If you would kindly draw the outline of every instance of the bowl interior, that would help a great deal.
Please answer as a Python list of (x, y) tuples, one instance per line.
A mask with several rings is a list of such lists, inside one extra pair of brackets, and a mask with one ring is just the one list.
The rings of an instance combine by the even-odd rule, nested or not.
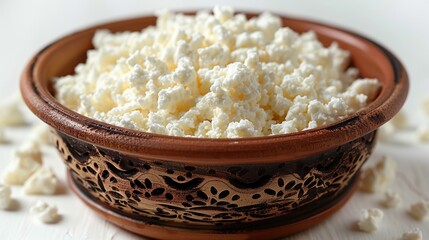
[[(318, 39), (322, 42), (324, 46), (329, 46), (332, 42), (337, 42), (341, 48), (348, 50), (351, 54), (351, 65), (359, 69), (361, 77), (378, 78), (383, 84), (393, 78), (393, 73), (390, 60), (384, 56), (385, 53), (375, 46), (369, 45), (362, 39), (350, 35), (350, 33), (331, 28), (331, 27), (307, 21), (288, 18), (283, 18), (283, 25), (291, 28), (298, 33), (313, 31), (317, 33)], [(58, 52), (47, 61), (41, 76), (41, 80), (48, 86), (50, 91), (54, 96), (54, 92), (50, 82), (55, 77), (73, 74), (75, 66), (86, 61), (86, 51), (93, 48), (92, 42), (92, 37), (97, 29), (108, 29), (113, 32), (134, 31), (139, 31), (148, 26), (156, 24), (156, 17), (149, 17), (145, 18), (140, 18), (108, 24), (82, 31), (82, 34), (69, 36), (67, 40), (75, 44), (69, 44), (65, 43), (55, 47), (62, 48)], [(253, 14), (248, 14), (250, 18)]]
[[(139, 31), (145, 27), (156, 23), (156, 17), (142, 17), (95, 26), (62, 38), (43, 49), (31, 60), (23, 74), (21, 81), (21, 91), (28, 106), (35, 114), (54, 128), (82, 140), (111, 149), (117, 149), (132, 155), (143, 154), (150, 159), (154, 157), (176, 161), (187, 161), (200, 164), (201, 159), (212, 160), (219, 164), (236, 162), (286, 161), (308, 156), (337, 146), (349, 142), (373, 131), (396, 114), (404, 103), (408, 89), (408, 80), (405, 70), (399, 61), (388, 51), (379, 45), (359, 35), (327, 25), (300, 19), (282, 17), (283, 25), (289, 27), (298, 32), (315, 31), (320, 41), (326, 46), (336, 41), (341, 48), (348, 50), (351, 54), (351, 64), (359, 69), (361, 77), (378, 78), (382, 84), (382, 88), (378, 96), (369, 106), (345, 119), (324, 127), (291, 134), (252, 138), (234, 139), (205, 139), (173, 137), (136, 131), (118, 127), (87, 118), (61, 105), (53, 96), (52, 79), (57, 76), (62, 76), (73, 73), (76, 65), (85, 61), (87, 51), (93, 47), (91, 41), (96, 29), (108, 29), (113, 32), (130, 31)], [(249, 18), (254, 15), (248, 14)]]

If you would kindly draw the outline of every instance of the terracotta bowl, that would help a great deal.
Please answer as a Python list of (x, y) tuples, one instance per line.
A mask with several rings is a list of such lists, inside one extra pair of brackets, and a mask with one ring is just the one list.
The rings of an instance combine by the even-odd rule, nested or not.
[(393, 54), (378, 44), (357, 34), (319, 23), (298, 19), (283, 17), (283, 24), (299, 32), (314, 30), (323, 44), (328, 45), (334, 41), (352, 53), (352, 65), (359, 69), (362, 77), (373, 77), (381, 80), (382, 88), (377, 98), (366, 108), (343, 120), (325, 127), (292, 134), (240, 139), (202, 139), (174, 137), (135, 131), (107, 124), (82, 116), (60, 104), (54, 97), (52, 82), (53, 77), (71, 74), (77, 64), (85, 61), (87, 50), (92, 48), (91, 39), (96, 29), (109, 29), (114, 32), (129, 30), (138, 31), (147, 26), (155, 24), (156, 18), (151, 16), (115, 22), (92, 27), (59, 39), (36, 54), (25, 68), (21, 80), (21, 90), (27, 106), (40, 118), (52, 127), (56, 145), (68, 168), (70, 184), (79, 197), (97, 212), (110, 221), (128, 230), (151, 238), (170, 239), (257, 239), (278, 238), (306, 229), (328, 217), (345, 203), (355, 188), (358, 170), (370, 155), (374, 145), (376, 129), (397, 113), (405, 101), (408, 90), (408, 78), (404, 67)]

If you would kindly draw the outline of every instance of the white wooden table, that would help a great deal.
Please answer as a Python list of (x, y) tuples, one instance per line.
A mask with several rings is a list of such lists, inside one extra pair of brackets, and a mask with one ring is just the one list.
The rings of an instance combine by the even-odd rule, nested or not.
[[(420, 199), (429, 199), (429, 144), (417, 143), (412, 128), (420, 124), (429, 122), (419, 110), (419, 104), (429, 88), (429, 65), (427, 59), (429, 55), (429, 15), (425, 13), (429, 6), (429, 0), (386, 0), (372, 1), (368, 0), (356, 1), (327, 0), (251, 1), (224, 1), (216, 2), (221, 5), (229, 4), (241, 9), (261, 11), (266, 10), (315, 19), (345, 27), (362, 33), (382, 43), (395, 52), (407, 67), (411, 78), (411, 91), (404, 109), (409, 116), (411, 130), (397, 135), (392, 143), (382, 143), (377, 146), (375, 153), (368, 164), (372, 163), (383, 154), (388, 154), (397, 160), (399, 171), (392, 189), (400, 193), (404, 201), (400, 208), (385, 210), (385, 216), (381, 229), (373, 235), (356, 231), (354, 225), (359, 216), (360, 210), (364, 208), (380, 207), (379, 202), (383, 196), (360, 193), (355, 194), (342, 210), (321, 224), (289, 239), (396, 239), (406, 230), (416, 226), (421, 229), (425, 237), (429, 238), (429, 222), (419, 222), (409, 217), (406, 211), (411, 203)], [(18, 91), (18, 81), (20, 72), (31, 55), (46, 44), (65, 34), (92, 24), (114, 19), (150, 13), (156, 9), (168, 7), (174, 9), (193, 9), (206, 8), (212, 5), (212, 1), (200, 0), (167, 1), (163, 0), (151, 1), (127, 0), (118, 1), (110, 0), (80, 0), (70, 1), (48, 0), (21, 1), (13, 0), (0, 0), (0, 28), (2, 32), (0, 39), (0, 100), (5, 98)], [(69, 191), (65, 183), (65, 168), (54, 148), (46, 147), (42, 149), (45, 155), (45, 164), (54, 168), (63, 185), (63, 193), (55, 196), (25, 196), (19, 187), (13, 187), (13, 195), (18, 204), (16, 211), (0, 211), (0, 239), (40, 239), (53, 240), (64, 239), (68, 240), (125, 239), (140, 239), (140, 237), (124, 231), (100, 218), (91, 211)], [(62, 216), (60, 223), (50, 225), (41, 224), (33, 219), (28, 213), (30, 206), (39, 199), (56, 204)], [(11, 142), (7, 145), (0, 145), (0, 174), (11, 158), (13, 151), (28, 134), (28, 127), (6, 129), (6, 133)]]

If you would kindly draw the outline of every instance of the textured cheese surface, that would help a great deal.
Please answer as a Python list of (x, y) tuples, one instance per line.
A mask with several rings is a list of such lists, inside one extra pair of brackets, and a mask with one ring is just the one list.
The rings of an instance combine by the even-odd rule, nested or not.
[(398, 193), (396, 192), (390, 191), (386, 191), (385, 194), (383, 201), (381, 202), (384, 207), (389, 208), (393, 208), (397, 207), (401, 204), (402, 200), (402, 199)]
[(350, 57), (348, 52), (339, 48), (336, 43), (324, 48), (313, 32), (298, 34), (287, 27), (282, 27), (280, 18), (269, 13), (264, 13), (257, 17), (248, 20), (243, 14), (235, 14), (231, 7), (215, 7), (212, 14), (206, 11), (199, 12), (194, 16), (187, 16), (166, 11), (159, 12), (156, 26), (147, 27), (140, 32), (111, 33), (107, 31), (98, 31), (93, 38), (94, 49), (88, 51), (86, 63), (77, 66), (74, 75), (62, 77), (55, 80), (56, 96), (62, 104), (79, 113), (97, 120), (126, 128), (167, 135), (212, 138), (238, 138), (290, 133), (318, 127), (340, 120), (363, 108), (377, 96), (380, 85), (376, 79), (357, 79), (358, 71), (353, 68), (348, 68)]
[(47, 125), (43, 123), (38, 123), (32, 127), (29, 137), (31, 141), (38, 144), (39, 145), (51, 145), (53, 144), (51, 139), (50, 136), (50, 127)]
[(40, 201), (38, 201), (35, 205), (30, 208), (30, 214), (32, 214), (35, 218), (44, 223), (54, 223), (58, 221), (59, 219), (58, 210), (56, 206), (50, 205), (44, 202)]
[(417, 228), (414, 228), (407, 232), (403, 233), (402, 238), (401, 236), (400, 240), (423, 240), (423, 235), (421, 230)]
[(21, 111), (19, 106), (20, 102), (18, 98), (13, 98), (0, 103), (0, 127), (17, 126), (24, 125), (26, 122), (23, 112)]
[(411, 216), (415, 218), (416, 220), (423, 221), (429, 220), (429, 201), (420, 201), (411, 205), (410, 210), (409, 212)]
[(51, 195), (55, 194), (57, 188), (59, 183), (57, 178), (51, 168), (40, 167), (24, 184), (24, 185), (23, 189), (26, 194), (33, 194), (35, 195), (40, 194)]
[(429, 116), (429, 98), (427, 97), (423, 100), (422, 105), (423, 109), (425, 113)]
[(367, 209), (362, 211), (361, 213), (361, 217), (358, 223), (358, 226), (361, 231), (368, 232), (373, 232), (379, 229), (381, 223), (383, 218), (384, 214), (382, 210), (375, 208), (371, 208), (373, 209)]
[(39, 148), (38, 144), (31, 142), (27, 142), (22, 145), (19, 149), (15, 151), (12, 161), (10, 162), (8, 166), (3, 173), (3, 178), (6, 183), (12, 184), (21, 185), (35, 172), (42, 166), (42, 155)]
[(417, 135), (419, 140), (423, 142), (429, 142), (429, 126), (427, 125), (422, 125), (417, 128)]
[(363, 191), (371, 193), (382, 192), (394, 181), (396, 173), (397, 165), (395, 161), (391, 157), (387, 156), (383, 156), (383, 157), (375, 166), (365, 169), (362, 175), (361, 183), (360, 187)]
[(7, 139), (5, 135), (4, 129), (1, 127), (0, 128), (0, 144), (2, 143), (6, 143), (7, 141)]
[(10, 207), (11, 203), (11, 190), (9, 186), (4, 185), (0, 183), (0, 210), (6, 210)]

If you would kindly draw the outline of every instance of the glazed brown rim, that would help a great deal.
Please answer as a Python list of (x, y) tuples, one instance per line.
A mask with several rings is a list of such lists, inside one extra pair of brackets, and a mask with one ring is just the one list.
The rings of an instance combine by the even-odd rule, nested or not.
[(405, 101), (408, 91), (409, 84), (407, 74), (401, 62), (389, 51), (375, 42), (352, 32), (327, 25), (300, 19), (280, 16), (285, 20), (293, 21), (297, 24), (319, 27), (317, 31), (352, 39), (358, 44), (366, 44), (366, 47), (382, 55), (390, 62), (391, 68), (387, 73), (392, 82), (384, 85), (379, 95), (367, 108), (333, 124), (320, 128), (308, 130), (296, 133), (262, 137), (231, 139), (205, 139), (186, 137), (175, 137), (144, 132), (122, 128), (88, 118), (73, 111), (60, 104), (49, 92), (48, 87), (42, 83), (41, 78), (44, 72), (44, 65), (54, 53), (75, 40), (88, 35), (92, 36), (97, 29), (120, 29), (122, 25), (131, 26), (144, 21), (153, 23), (155, 17), (148, 16), (98, 25), (69, 35), (54, 42), (43, 49), (33, 57), (27, 65), (21, 77), (20, 86), (24, 100), (28, 106), (37, 116), (55, 129), (89, 143), (111, 149), (117, 150), (132, 156), (143, 156), (148, 159), (159, 159), (196, 164), (229, 164), (275, 162), (283, 162), (287, 160), (294, 160), (325, 151), (355, 139), (373, 131), (394, 116), (400, 109)]

